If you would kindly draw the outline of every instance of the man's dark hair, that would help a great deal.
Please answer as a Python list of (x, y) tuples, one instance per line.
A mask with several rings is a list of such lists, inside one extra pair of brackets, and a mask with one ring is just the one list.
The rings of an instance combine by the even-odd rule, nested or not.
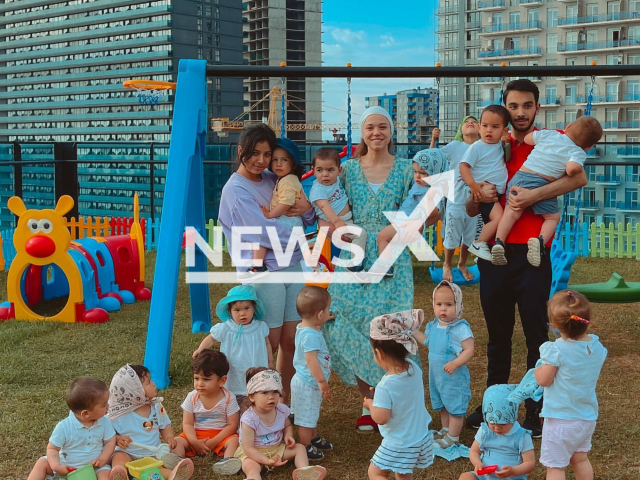
[(209, 377), (215, 374), (220, 378), (227, 375), (229, 371), (229, 363), (224, 353), (215, 350), (207, 349), (199, 353), (192, 361), (192, 370), (193, 374), (200, 374)]
[(507, 101), (508, 95), (511, 91), (516, 91), (533, 93), (536, 105), (539, 103), (539, 96), (540, 96), (538, 87), (530, 80), (526, 79), (518, 79), (509, 82), (506, 87), (504, 91), (502, 100), (504, 105), (507, 105)]

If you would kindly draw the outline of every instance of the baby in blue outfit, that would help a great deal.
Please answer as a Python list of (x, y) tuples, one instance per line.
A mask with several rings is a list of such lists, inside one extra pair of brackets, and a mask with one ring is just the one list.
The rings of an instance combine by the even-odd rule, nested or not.
[(473, 355), (474, 347), (473, 335), (467, 321), (462, 318), (463, 311), (462, 292), (456, 284), (443, 280), (433, 291), (433, 307), (436, 318), (427, 325), (424, 333), (417, 331), (412, 334), (418, 342), (428, 347), (429, 373), (429, 389), (433, 409), (440, 412), (442, 429), (434, 435), (434, 439), (440, 448), (444, 449), (459, 445), (459, 438), (468, 404), (471, 398), (469, 369), (466, 365)]
[[(474, 467), (474, 472), (467, 472), (460, 475), (459, 480), (497, 480), (501, 478), (508, 478), (512, 480), (527, 480), (527, 475), (535, 469), (535, 455), (530, 431), (521, 427), (517, 421), (519, 403), (520, 399), (512, 395), (519, 386), (513, 385), (500, 384), (491, 386), (485, 391), (482, 407), (485, 422), (481, 426), (470, 449), (469, 458)], [(494, 473), (481, 474), (482, 470), (494, 466), (498, 466)]]

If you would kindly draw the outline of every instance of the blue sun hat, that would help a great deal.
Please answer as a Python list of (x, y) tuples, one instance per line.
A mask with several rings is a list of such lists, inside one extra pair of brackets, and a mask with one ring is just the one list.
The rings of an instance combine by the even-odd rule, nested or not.
[(287, 138), (277, 138), (275, 144), (275, 146), (283, 149), (290, 154), (294, 161), (294, 162), (302, 167), (304, 167), (300, 158), (300, 154), (299, 149), (297, 144), (291, 140)]
[(216, 307), (216, 314), (220, 320), (225, 321), (232, 320), (232, 317), (228, 310), (228, 305), (234, 302), (241, 301), (253, 301), (255, 304), (254, 320), (262, 320), (265, 314), (265, 310), (262, 301), (257, 296), (254, 287), (251, 285), (241, 285), (231, 288), (225, 297), (219, 301)]

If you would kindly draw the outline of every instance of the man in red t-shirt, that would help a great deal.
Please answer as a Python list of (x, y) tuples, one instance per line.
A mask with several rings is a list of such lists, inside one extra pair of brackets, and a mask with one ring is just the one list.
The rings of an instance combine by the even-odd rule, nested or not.
[[(532, 190), (516, 187), (511, 188), (510, 206), (526, 210), (514, 225), (505, 242), (507, 265), (497, 266), (488, 261), (478, 259), (480, 274), (480, 298), (489, 336), (487, 348), (488, 369), (487, 386), (509, 383), (512, 352), (512, 337), (515, 324), (515, 307), (519, 311), (527, 346), (527, 369), (532, 369), (539, 358), (539, 348), (548, 338), (548, 322), (546, 303), (549, 297), (552, 273), (549, 255), (550, 240), (543, 250), (540, 267), (534, 267), (527, 261), (528, 239), (538, 237), (543, 220), (542, 215), (535, 215), (528, 207), (538, 201), (559, 196), (583, 186), (588, 182), (584, 172), (573, 177), (564, 176), (549, 184)], [(520, 168), (534, 147), (524, 142), (524, 137), (535, 129), (534, 122), (540, 108), (538, 88), (532, 81), (522, 79), (509, 82), (504, 92), (503, 100), (511, 118), (511, 159), (506, 163), (509, 181)], [(532, 431), (532, 437), (537, 438), (541, 437), (540, 403), (528, 399), (525, 403), (527, 414), (522, 426)], [(481, 406), (467, 418), (467, 425), (478, 428), (483, 420)], [(483, 189), (486, 201), (495, 201), (495, 187), (487, 184)], [(471, 217), (478, 214), (478, 203), (469, 202), (467, 206), (467, 212)], [(504, 195), (500, 202), (504, 208), (505, 200)]]

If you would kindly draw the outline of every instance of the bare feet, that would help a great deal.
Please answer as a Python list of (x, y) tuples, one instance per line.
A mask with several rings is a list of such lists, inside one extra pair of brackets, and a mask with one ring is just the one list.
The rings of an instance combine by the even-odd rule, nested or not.
[(452, 267), (449, 265), (443, 265), (443, 269), (442, 280), (449, 282), (453, 282)]
[(458, 265), (458, 269), (461, 273), (466, 281), (470, 281), (474, 279), (474, 275), (470, 272), (466, 266), (467, 265)]

